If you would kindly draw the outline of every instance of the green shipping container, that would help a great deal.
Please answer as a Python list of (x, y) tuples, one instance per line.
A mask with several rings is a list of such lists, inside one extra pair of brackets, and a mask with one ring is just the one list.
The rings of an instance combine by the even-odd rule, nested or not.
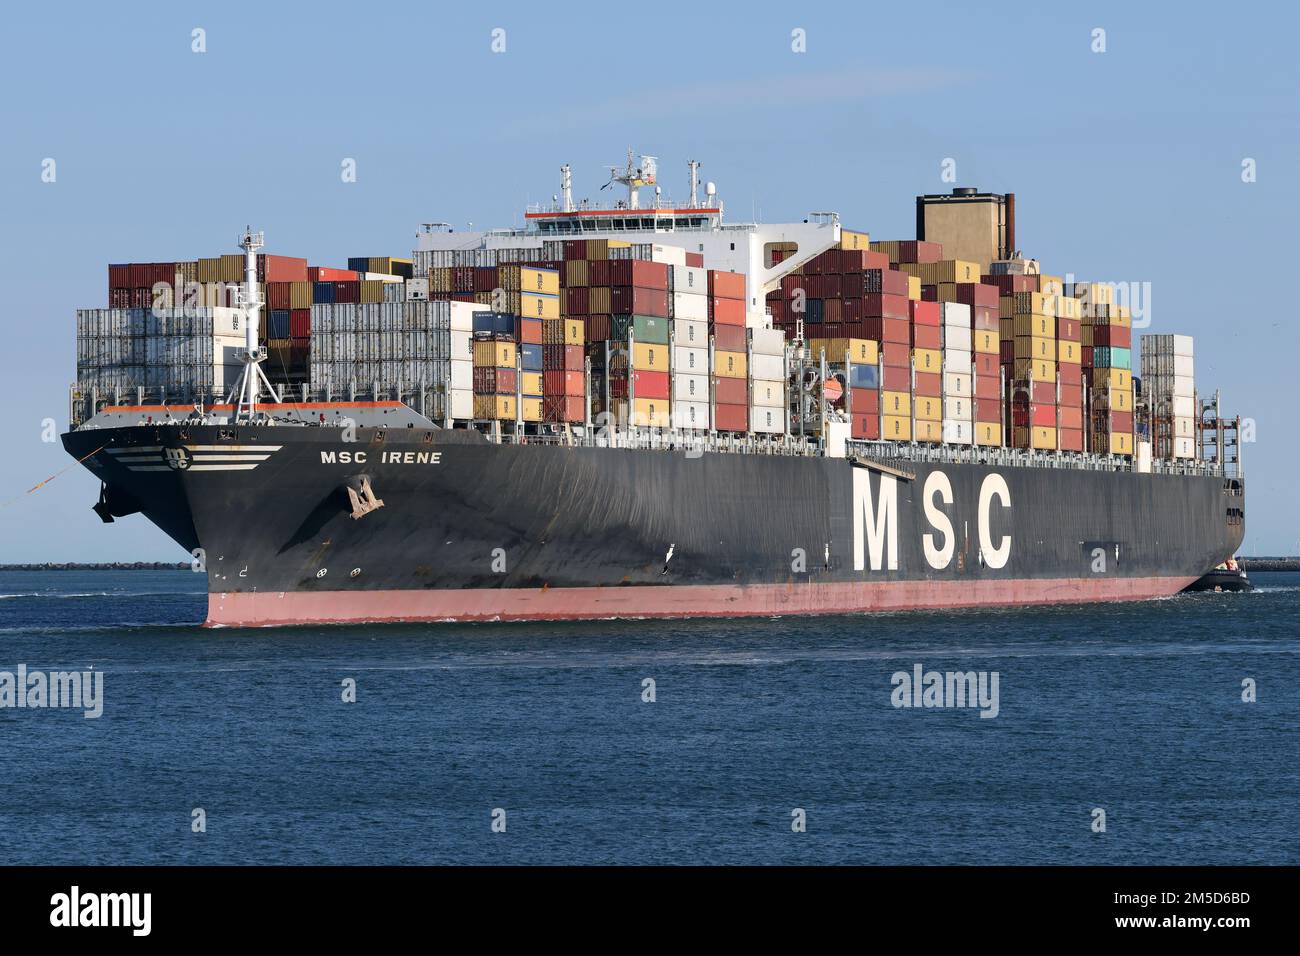
[(669, 341), (669, 319), (655, 316), (635, 315), (613, 315), (612, 320), (612, 329), (615, 339), (625, 341), (630, 324), (635, 342), (667, 345)]

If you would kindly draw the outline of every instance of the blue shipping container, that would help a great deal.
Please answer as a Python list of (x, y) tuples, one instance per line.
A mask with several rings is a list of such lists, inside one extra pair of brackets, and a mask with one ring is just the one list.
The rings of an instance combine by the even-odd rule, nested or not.
[(535, 344), (524, 344), (519, 346), (521, 358), (521, 368), (525, 371), (543, 371), (543, 346)]
[(849, 369), (849, 383), (851, 388), (879, 388), (879, 369), (876, 365), (850, 364)]
[(515, 331), (514, 325), (515, 317), (509, 314), (485, 311), (483, 312), (474, 312), (472, 316), (472, 328), (474, 333), (484, 333), (513, 335)]
[(1104, 368), (1131, 369), (1131, 349), (1129, 348), (1099, 346), (1094, 349), (1094, 367)]
[(268, 328), (268, 338), (290, 338), (290, 312), (286, 310), (274, 310), (270, 312)]
[(332, 282), (315, 282), (313, 288), (313, 303), (318, 304), (331, 304), (335, 302), (335, 284)]

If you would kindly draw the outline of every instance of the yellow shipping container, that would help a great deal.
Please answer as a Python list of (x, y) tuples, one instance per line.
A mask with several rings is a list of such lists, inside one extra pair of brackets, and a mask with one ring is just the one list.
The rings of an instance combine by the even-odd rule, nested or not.
[(1014, 333), (1015, 336), (1030, 336), (1054, 338), (1056, 330), (1056, 321), (1051, 317), (1039, 314), (1016, 314), (1012, 320)]
[(854, 231), (845, 229), (841, 229), (841, 239), (838, 247), (843, 250), (856, 250), (860, 249), (864, 250), (869, 249), (870, 243), (869, 235), (867, 233)]
[(555, 319), (560, 318), (559, 295), (548, 295), (522, 292), (512, 293), (509, 297), (513, 306), (517, 294), (519, 304), (517, 314), (523, 317), (549, 319)]
[(431, 292), (450, 292), (452, 289), (452, 268), (448, 267), (435, 267), (430, 269), (429, 274), (429, 286)]
[(1057, 312), (1057, 316), (1061, 318), (1074, 319), (1079, 319), (1082, 315), (1082, 309), (1081, 304), (1078, 299), (1068, 297), (1061, 295), (1057, 295), (1054, 302)]
[(999, 315), (1000, 319), (1012, 319), (1016, 313), (1015, 302), (1015, 295), (1004, 295), (999, 297)]
[(1001, 423), (975, 422), (975, 440), (977, 445), (986, 446), (1002, 446), (1002, 428)]
[(1014, 306), (1014, 315), (1029, 314), (1056, 317), (1056, 296), (1037, 292), (1022, 292), (1013, 294)]
[[(529, 422), (540, 422), (543, 418), (543, 398), (539, 396), (522, 398), (519, 404), (522, 421)], [(540, 372), (538, 376), (540, 379)]]
[(980, 281), (980, 269), (978, 263), (962, 260), (949, 259), (936, 262), (920, 263), (899, 263), (898, 268), (910, 275), (919, 277), (923, 285), (939, 285), (943, 283), (967, 283)]
[(290, 304), (292, 309), (310, 308), (313, 300), (313, 286), (311, 282), (304, 281), (291, 283), (290, 294)]
[(922, 283), (919, 277), (915, 276), (909, 276), (909, 299), (916, 301), (921, 301), (922, 295)]
[[(653, 343), (633, 342), (633, 368), (640, 370), (664, 372), (669, 371), (669, 346)], [(740, 354), (743, 362), (744, 353), (717, 353), (721, 354)], [(744, 373), (742, 369), (742, 378)]]
[(913, 366), (917, 372), (929, 372), (934, 373), (942, 371), (941, 351), (937, 349), (929, 349), (919, 348), (913, 350)]
[(198, 266), (198, 281), (202, 283), (209, 283), (221, 281), (221, 260), (218, 258), (201, 258), (197, 260)]
[(939, 420), (922, 420), (918, 418), (915, 424), (915, 441), (924, 442), (939, 442), (943, 441), (942, 424)]
[[(543, 373), (539, 372), (523, 372), (521, 375), (520, 388), (523, 395), (528, 396), (541, 396), (544, 390), (543, 385)], [(527, 417), (526, 412), (525, 408), (525, 417)]]
[(580, 260), (569, 260), (565, 262), (565, 286), (570, 288), (577, 287), (586, 287), (588, 283), (588, 263), (586, 259)]
[(368, 280), (360, 282), (360, 303), (367, 304), (382, 303), (384, 300), (384, 287), (386, 283), (378, 280)]
[(241, 254), (229, 254), (220, 257), (218, 281), (233, 282), (243, 280), (245, 270), (245, 256)]
[(902, 441), (910, 441), (912, 433), (911, 428), (911, 420), (909, 416), (885, 415), (882, 419), (881, 438), (885, 440)]
[(589, 294), (588, 314), (597, 315), (612, 313), (611, 289), (607, 286), (590, 287)]
[(877, 365), (879, 357), (879, 344), (874, 340), (855, 338), (837, 338), (833, 339), (814, 339), (809, 342), (810, 355), (818, 356), (821, 348), (825, 348), (827, 361), (832, 364), (844, 362), (846, 353), (851, 364), (868, 365)]
[(875, 241), (870, 243), (870, 250), (885, 253), (889, 258), (892, 263), (897, 263), (900, 241)]
[(939, 283), (937, 286), (936, 301), (941, 302), (957, 302), (957, 288), (955, 283)]
[(1092, 371), (1094, 388), (1100, 389), (1107, 388), (1124, 390), (1132, 392), (1132, 370), (1113, 368), (1094, 368)]
[(1017, 427), (1013, 429), (1013, 446), (1019, 448), (1027, 447), (1038, 450), (1053, 450), (1057, 448), (1055, 427), (1037, 426), (1031, 428)]
[(1031, 359), (1021, 359), (1017, 358), (1013, 367), (1013, 378), (1022, 381), (1030, 379), (1039, 382), (1056, 382), (1056, 364), (1055, 360)]
[(1050, 337), (1028, 336), (1017, 335), (1014, 340), (1014, 355), (1017, 360), (1028, 359), (1043, 359), (1055, 362), (1057, 354), (1056, 340)]
[(1064, 282), (1062, 277), (1040, 274), (1039, 287), (1041, 293), (1053, 296), (1060, 296), (1064, 294)]
[(986, 330), (975, 330), (973, 334), (974, 351), (987, 354), (998, 354), (1000, 350), (998, 333)]
[(714, 351), (714, 373), (718, 376), (740, 378), (747, 378), (747, 358), (745, 352)]
[(670, 402), (666, 399), (646, 399), (638, 398), (633, 401), (634, 408), (631, 424), (646, 427), (667, 428), (670, 424)]
[(530, 267), (521, 267), (520, 288), (524, 290), (549, 295), (559, 295), (560, 289), (558, 270)]
[(911, 393), (906, 391), (884, 391), (882, 395), (882, 411), (884, 415), (901, 416), (911, 416)]
[(565, 319), (563, 329), (563, 344), (568, 345), (581, 345), (585, 343), (585, 320), (579, 319)]
[(516, 364), (516, 347), (514, 343), (488, 340), (474, 340), (473, 345), (474, 366), (482, 367), (515, 368)]
[(516, 405), (514, 396), (506, 395), (474, 395), (474, 418), (482, 420), (514, 420)]
[(914, 417), (919, 421), (926, 421), (939, 422), (942, 417), (942, 399), (926, 396), (917, 396), (914, 400), (915, 410)]
[(1080, 364), (1082, 359), (1081, 345), (1077, 342), (1062, 340), (1058, 342), (1057, 360), (1061, 363), (1076, 364)]
[(1094, 448), (1104, 443), (1107, 447), (1104, 450), (1113, 455), (1133, 455), (1133, 437), (1132, 433), (1116, 432), (1110, 432), (1103, 441), (1094, 441)]
[(195, 282), (200, 281), (198, 277), (198, 261), (186, 261), (177, 263), (177, 272), (180, 276), (182, 281), (187, 282)]

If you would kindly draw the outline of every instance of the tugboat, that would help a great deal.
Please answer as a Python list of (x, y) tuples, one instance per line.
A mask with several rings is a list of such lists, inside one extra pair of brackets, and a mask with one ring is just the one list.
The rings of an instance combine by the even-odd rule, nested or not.
[(1229, 558), (1186, 588), (1185, 592), (1211, 591), (1216, 592), (1244, 592), (1251, 591), (1253, 587), (1245, 572), (1234, 559)]

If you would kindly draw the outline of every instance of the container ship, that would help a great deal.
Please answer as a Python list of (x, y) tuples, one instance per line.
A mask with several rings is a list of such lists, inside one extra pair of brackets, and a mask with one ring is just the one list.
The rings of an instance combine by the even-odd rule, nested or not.
[(1244, 480), (1237, 420), (1195, 389), (1193, 340), (1173, 334), (1133, 336), (1135, 304), (1125, 286), (1050, 274), (1017, 247), (1014, 196), (964, 189), (916, 198), (916, 238), (879, 242), (823, 211), (795, 223), (727, 223), (717, 190), (690, 161), (688, 198), (664, 199), (655, 157), (629, 155), (608, 177), (627, 190), (617, 201), (574, 201), (569, 166), (551, 203), (527, 208), (523, 227), (469, 233), (425, 222), (408, 257), (351, 257), (342, 269), (263, 252), (264, 236), (247, 229), (235, 254), (185, 261), (109, 265), (108, 306), (77, 311), (77, 369), (64, 448), (102, 481), (94, 509), (105, 523), (140, 512), (186, 550), (208, 582), (208, 625), (252, 626), (347, 622), (582, 619), (814, 614), (1142, 599), (1175, 594), (1236, 553), (1244, 532)]

